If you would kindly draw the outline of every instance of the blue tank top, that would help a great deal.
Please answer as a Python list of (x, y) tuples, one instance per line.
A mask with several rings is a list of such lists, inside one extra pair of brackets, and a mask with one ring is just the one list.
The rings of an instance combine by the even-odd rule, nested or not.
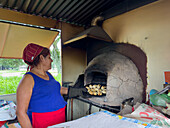
[(46, 72), (49, 77), (49, 80), (45, 80), (43, 79), (31, 72), (27, 72), (26, 74), (30, 74), (33, 77), (34, 81), (34, 85), (33, 89), (32, 94), (28, 108), (28, 110), (27, 112), (32, 122), (31, 116), (32, 118), (32, 112), (42, 113), (46, 112), (50, 112), (58, 110), (61, 108), (65, 107), (65, 106), (67, 103), (63, 98), (61, 94), (60, 93), (60, 83), (56, 81), (52, 75), (48, 72)]

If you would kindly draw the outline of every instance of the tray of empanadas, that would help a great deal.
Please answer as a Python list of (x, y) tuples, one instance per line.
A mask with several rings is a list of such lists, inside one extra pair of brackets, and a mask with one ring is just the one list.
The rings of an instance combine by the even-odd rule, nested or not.
[(89, 84), (84, 87), (87, 89), (87, 93), (92, 96), (105, 96), (106, 94), (106, 85), (96, 84)]

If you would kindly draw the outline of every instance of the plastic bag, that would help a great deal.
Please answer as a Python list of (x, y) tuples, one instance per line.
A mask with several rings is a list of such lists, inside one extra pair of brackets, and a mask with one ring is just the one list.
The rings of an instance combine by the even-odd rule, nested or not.
[(0, 110), (0, 121), (12, 120), (16, 118), (16, 113), (15, 115), (16, 111), (16, 105), (12, 102), (8, 103), (10, 104), (6, 104), (6, 105), (1, 107)]
[(154, 95), (150, 95), (150, 100), (153, 105), (157, 106), (161, 106), (166, 107), (166, 103), (170, 103), (170, 97), (166, 94), (152, 94)]
[(130, 114), (125, 115), (125, 117), (127, 117), (137, 119), (151, 124), (159, 126), (165, 128), (170, 128), (170, 119), (169, 119), (166, 117), (164, 115), (153, 108), (145, 104), (141, 104), (135, 111)]

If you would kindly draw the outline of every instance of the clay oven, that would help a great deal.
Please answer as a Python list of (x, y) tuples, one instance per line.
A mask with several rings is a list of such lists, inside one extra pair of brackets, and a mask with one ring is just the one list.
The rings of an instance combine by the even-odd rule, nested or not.
[(123, 100), (133, 97), (135, 102), (145, 102), (146, 88), (147, 83), (146, 80), (146, 65), (147, 59), (145, 53), (139, 48), (133, 45), (129, 45), (128, 43), (114, 43), (104, 30), (100, 27), (96, 26), (88, 29), (71, 40), (68, 41), (72, 43), (67, 44), (72, 47), (79, 48), (86, 50), (87, 54), (87, 61), (88, 63), (84, 73), (84, 86), (92, 83), (99, 84), (105, 84), (107, 87), (107, 91), (105, 96), (99, 97), (93, 97), (87, 99), (98, 103), (107, 105), (112, 106), (120, 106)]

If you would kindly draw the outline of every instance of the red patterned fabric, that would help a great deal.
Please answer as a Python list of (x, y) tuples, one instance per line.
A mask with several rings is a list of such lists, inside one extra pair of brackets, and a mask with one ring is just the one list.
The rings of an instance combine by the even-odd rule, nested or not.
[(32, 61), (41, 53), (44, 48), (44, 47), (41, 46), (36, 44), (31, 43), (29, 44), (25, 47), (25, 48), (23, 52), (23, 57), (24, 63), (26, 61), (30, 62), (34, 62)]
[(65, 108), (66, 107), (62, 108), (56, 111), (52, 112), (41, 113), (37, 113), (33, 112), (32, 115), (32, 124), (33, 128), (48, 128), (46, 127), (61, 123), (65, 122)]

